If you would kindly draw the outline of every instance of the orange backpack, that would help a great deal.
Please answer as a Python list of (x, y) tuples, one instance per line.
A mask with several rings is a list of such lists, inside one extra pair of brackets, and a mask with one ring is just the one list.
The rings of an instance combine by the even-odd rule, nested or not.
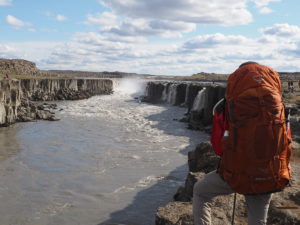
[(228, 129), (229, 135), (222, 138), (223, 153), (218, 171), (223, 178), (235, 192), (242, 194), (259, 194), (279, 191), (283, 190), (291, 178), (291, 174), (289, 164), (291, 152), (291, 140), (287, 133), (284, 108), (281, 95), (281, 84), (278, 73), (268, 67), (257, 64), (249, 64), (241, 67), (229, 76), (226, 91), (226, 113), (228, 120)]

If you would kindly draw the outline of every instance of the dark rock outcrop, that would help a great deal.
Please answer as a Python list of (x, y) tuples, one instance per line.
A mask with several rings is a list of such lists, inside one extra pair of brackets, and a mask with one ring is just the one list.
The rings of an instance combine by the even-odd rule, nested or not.
[(151, 103), (161, 103), (163, 102), (162, 95), (163, 97), (163, 92), (164, 90), (168, 91), (169, 87), (170, 86), (166, 83), (154, 82), (148, 82), (146, 88), (146, 95), (144, 96), (143, 101)]
[(214, 154), (216, 153), (213, 152), (211, 144), (208, 142), (202, 142), (197, 146), (195, 150), (189, 152), (188, 155), (188, 161), (189, 171), (190, 171), (187, 176), (184, 187), (179, 187), (178, 191), (177, 192), (174, 196), (174, 200), (179, 201), (191, 201), (192, 199), (193, 191), (193, 187), (197, 180), (202, 179), (205, 173), (206, 173), (210, 172), (218, 168), (217, 167), (219, 162), (219, 157)]
[(188, 82), (172, 82), (154, 81), (152, 82), (148, 82), (147, 85), (144, 99), (142, 100), (151, 103), (167, 103), (173, 105), (178, 105), (187, 108), (187, 118), (181, 121), (188, 121), (190, 128), (195, 129), (202, 129), (212, 123), (212, 111), (213, 107), (220, 99), (224, 97), (225, 93), (225, 84), (219, 85), (210, 83)]
[(111, 80), (103, 79), (92, 79), (90, 80), (84, 79), (24, 79), (20, 80), (12, 79), (2, 79), (0, 82), (0, 126), (7, 126), (16, 122), (24, 122), (33, 121), (38, 119), (54, 121), (58, 120), (55, 116), (56, 105), (36, 101), (70, 100), (75, 100), (84, 99), (93, 96), (93, 95), (108, 94), (112, 93), (113, 89), (113, 84)]
[(49, 103), (34, 102), (24, 98), (22, 98), (21, 103), (21, 104), (18, 109), (18, 113), (16, 122), (29, 122), (37, 120), (41, 120), (58, 121), (59, 119), (55, 117), (55, 110), (57, 109), (57, 105), (54, 103), (49, 104)]
[(198, 145), (197, 146), (195, 150), (189, 152), (188, 155), (188, 160), (189, 170), (192, 172), (196, 172), (201, 171), (207, 173), (216, 169), (220, 159), (215, 154), (213, 151), (211, 144), (208, 142), (203, 142)]
[(111, 94), (113, 90), (113, 84), (111, 80), (105, 79), (95, 79), (91, 80), (83, 79), (21, 79), (20, 82), (23, 95), (26, 98), (33, 101), (42, 101), (65, 100), (73, 100), (84, 99), (90, 97), (94, 95), (107, 94)]
[(18, 107), (21, 103), (21, 90), (19, 81), (15, 80), (4, 79), (6, 80), (0, 80), (0, 126), (7, 126), (15, 122), (17, 118), (18, 108)]
[(20, 59), (0, 59), (0, 70), (2, 74), (6, 74), (10, 75), (13, 74), (17, 74), (36, 75), (37, 74), (39, 70), (37, 68), (35, 63), (26, 60)]

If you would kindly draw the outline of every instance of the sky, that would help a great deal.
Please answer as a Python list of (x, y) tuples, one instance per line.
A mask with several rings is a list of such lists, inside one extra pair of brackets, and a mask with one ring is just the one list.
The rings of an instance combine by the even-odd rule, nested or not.
[(299, 3), (295, 0), (142, 0), (4, 0), (0, 0), (0, 58), (23, 59), (35, 62), (38, 68), (49, 70), (53, 69), (95, 71), (117, 71), (161, 75), (190, 75), (201, 72), (224, 73), (231, 73), (242, 63), (246, 61), (254, 61), (271, 67), (280, 72), (300, 72), (300, 28)]

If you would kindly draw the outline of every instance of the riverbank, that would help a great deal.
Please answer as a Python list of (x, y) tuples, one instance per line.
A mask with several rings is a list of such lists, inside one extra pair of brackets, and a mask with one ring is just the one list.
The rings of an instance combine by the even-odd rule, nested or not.
[(8, 126), (16, 122), (27, 122), (37, 120), (37, 119), (55, 121), (59, 119), (55, 117), (53, 110), (56, 110), (56, 104), (43, 103), (47, 101), (66, 100), (77, 100), (89, 98), (94, 95), (109, 94), (113, 93), (113, 81), (106, 79), (28, 79), (0, 79), (0, 126)]
[(1, 179), (0, 192), (0, 225), (30, 225), (37, 224), (41, 225), (58, 224), (64, 225), (85, 224), (93, 225), (102, 224), (153, 225), (155, 221), (155, 212), (158, 207), (167, 203), (180, 184), (181, 186), (187, 170), (185, 162), (187, 152), (194, 149), (199, 140), (207, 140), (207, 134), (192, 130), (185, 130), (186, 124), (173, 119), (181, 118), (186, 109), (173, 106), (146, 104), (140, 102), (124, 92), (129, 88), (118, 88), (110, 95), (101, 95), (78, 101), (57, 101), (57, 107), (56, 116), (62, 119), (58, 122), (40, 121), (36, 123), (19, 123), (0, 129), (0, 142), (4, 144), (0, 151), (0, 175)]

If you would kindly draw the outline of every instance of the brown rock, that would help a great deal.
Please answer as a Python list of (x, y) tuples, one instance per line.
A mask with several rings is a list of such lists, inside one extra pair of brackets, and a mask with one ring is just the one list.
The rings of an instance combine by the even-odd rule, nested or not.
[(201, 171), (207, 173), (216, 169), (218, 165), (219, 161), (219, 157), (214, 154), (216, 153), (214, 153), (211, 145), (210, 142), (201, 142), (196, 148), (196, 149), (188, 153), (188, 160), (189, 170), (192, 172), (197, 172)]

